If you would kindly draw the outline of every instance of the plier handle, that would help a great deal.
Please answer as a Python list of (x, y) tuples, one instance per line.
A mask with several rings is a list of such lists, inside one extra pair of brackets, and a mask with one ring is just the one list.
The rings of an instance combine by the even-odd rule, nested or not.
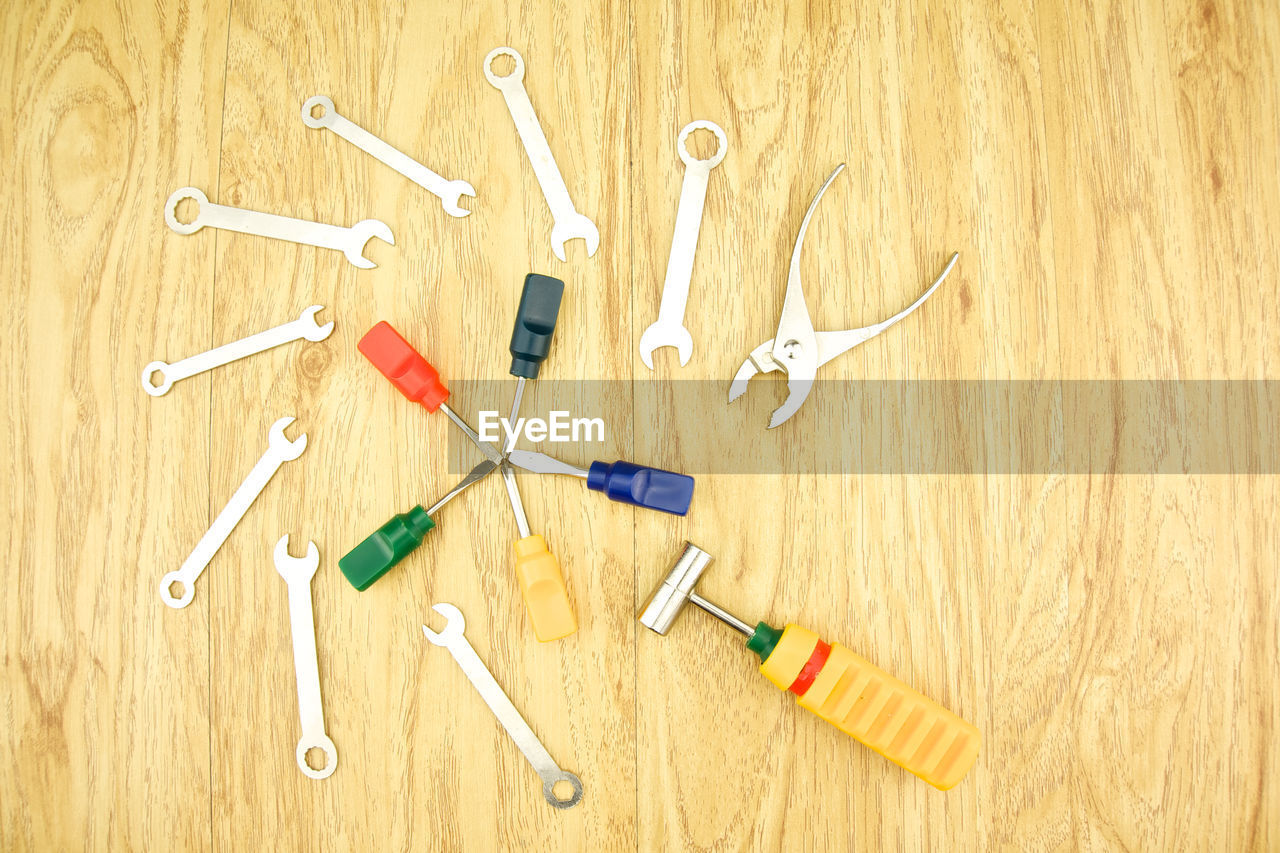
[(749, 380), (757, 374), (780, 370), (787, 375), (789, 395), (783, 405), (773, 412), (768, 428), (776, 428), (795, 414), (809, 394), (818, 368), (837, 356), (876, 336), (912, 313), (932, 295), (951, 271), (958, 260), (958, 253), (954, 253), (940, 275), (919, 298), (905, 309), (879, 323), (860, 328), (834, 331), (815, 331), (806, 303), (800, 273), (800, 256), (808, 225), (824, 193), (846, 165), (841, 163), (828, 177), (811, 202), (803, 220), (792, 252), (786, 293), (776, 336), (752, 350), (735, 375), (728, 394), (730, 403), (745, 393)]

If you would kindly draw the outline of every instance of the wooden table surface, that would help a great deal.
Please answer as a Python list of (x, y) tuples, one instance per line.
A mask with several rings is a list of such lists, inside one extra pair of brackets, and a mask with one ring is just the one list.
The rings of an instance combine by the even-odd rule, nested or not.
[[(915, 297), (953, 249), (962, 253), (955, 275), (912, 319), (822, 368), (830, 380), (1029, 380), (1060, 407), (1046, 436), (991, 436), (979, 455), (1023, 439), (1065, 442), (1126, 427), (1060, 404), (1059, 381), (1269, 379), (1280, 369), (1280, 14), (1258, 0), (952, 0), (878, 12), (875, 4), (695, 3), (167, 3), (13, 0), (3, 10), (0, 248), (3, 276), (5, 546), (0, 754), (0, 849), (40, 849), (775, 850), (1057, 848), (1275, 849), (1280, 843), (1280, 541), (1275, 470), (1162, 474), (1064, 466), (807, 474), (805, 465), (860, 422), (858, 405), (820, 388), (783, 429), (762, 430), (783, 389), (760, 379), (730, 421), (716, 398), (685, 435), (660, 407), (632, 411), (653, 377), (727, 382), (750, 348), (774, 333), (799, 218), (826, 173), (847, 161), (810, 230), (803, 266), (810, 309), (820, 329), (874, 323)], [(363, 330), (386, 318), (416, 339), (452, 381), (505, 378), (510, 324), (523, 275), (536, 269), (569, 283), (547, 378), (614, 381), (599, 403), (617, 453), (672, 468), (706, 445), (742, 470), (702, 475), (688, 517), (659, 516), (606, 501), (573, 479), (520, 477), (529, 514), (563, 562), (582, 628), (562, 643), (533, 643), (511, 572), (512, 517), (495, 478), (448, 506), (428, 547), (363, 594), (343, 580), (336, 559), (389, 514), (441, 494), (457, 477), (450, 426), (401, 400), (354, 349)], [(985, 739), (976, 767), (954, 791), (939, 793), (805, 711), (759, 676), (739, 637), (691, 611), (663, 638), (642, 629), (634, 614), (688, 537), (716, 556), (701, 589), (746, 619), (801, 623), (864, 654), (978, 725)], [(638, 336), (656, 315), (682, 174), (674, 135), (695, 117), (722, 124), (730, 152), (711, 178), (687, 319), (697, 350), (685, 369), (665, 350), (651, 374), (638, 359)], [(321, 547), (314, 599), (327, 727), (341, 754), (336, 774), (313, 782), (296, 768), (297, 711), (285, 589), (269, 555), (280, 534)], [(560, 763), (582, 777), (587, 798), (565, 813), (544, 804), (536, 777), (444, 651), (425, 644), (418, 628), (441, 599), (463, 609), (472, 641)], [(376, 270), (357, 270), (334, 252), (209, 229), (185, 238), (164, 227), (163, 202), (186, 184), (225, 204), (345, 224), (376, 216), (394, 227), (396, 245), (369, 244)], [(564, 264), (550, 253), (550, 216), (500, 95), (483, 80), (481, 58), (501, 44), (524, 53), (527, 86), (574, 200), (602, 234), (595, 257), (572, 241)], [(157, 598), (158, 578), (179, 565), (263, 450), (269, 424), (287, 413), (311, 441), (300, 461), (285, 464), (199, 580), (192, 606), (172, 611)], [(288, 320), (314, 302), (338, 328), (325, 342), (292, 345), (181, 383), (156, 400), (137, 387), (144, 363), (179, 358)], [(435, 198), (330, 133), (305, 128), (299, 105), (321, 92), (344, 114), (441, 172), (478, 188), (468, 219), (446, 217)], [(801, 470), (751, 464), (765, 442)], [(1251, 412), (1269, 434), (1280, 409)], [(591, 448), (554, 451), (585, 463)]]

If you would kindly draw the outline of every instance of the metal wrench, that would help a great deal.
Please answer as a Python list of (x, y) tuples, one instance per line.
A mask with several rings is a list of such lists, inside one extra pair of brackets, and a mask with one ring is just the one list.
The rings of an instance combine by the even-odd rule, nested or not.
[[(193, 187), (184, 187), (174, 192), (166, 202), (164, 213), (166, 222), (171, 229), (180, 234), (189, 235), (207, 226), (342, 251), (350, 263), (365, 270), (377, 265), (364, 258), (362, 252), (369, 239), (377, 237), (394, 246), (394, 237), (389, 226), (377, 219), (364, 219), (349, 228), (210, 203), (203, 192)], [(199, 208), (195, 219), (185, 224), (176, 219), (176, 208), (185, 198), (196, 201)]]
[[(276, 544), (273, 555), (275, 568), (287, 584), (296, 679), (302, 734), (296, 749), (296, 760), (303, 773), (312, 779), (323, 779), (335, 772), (337, 761), (336, 747), (325, 732), (318, 667), (311, 585), (319, 560), (318, 549), (314, 542), (309, 541), (306, 556), (301, 558), (291, 556), (288, 551), (289, 535), (285, 534)], [(325, 756), (325, 765), (318, 770), (311, 767), (305, 757), (311, 748), (321, 749)]]
[[(143, 369), (142, 382), (145, 391), (153, 396), (160, 396), (166, 393), (175, 382), (288, 342), (305, 339), (315, 342), (326, 339), (335, 327), (333, 321), (321, 326), (315, 320), (315, 314), (324, 309), (321, 305), (313, 305), (304, 310), (297, 319), (171, 364), (160, 361), (152, 361)], [(156, 373), (160, 375), (159, 385), (153, 382)]]
[[(440, 198), (444, 211), (455, 217), (465, 217), (471, 212), (458, 205), (461, 195), (476, 196), (475, 190), (468, 182), (460, 180), (449, 181), (430, 169), (336, 112), (332, 99), (323, 95), (315, 95), (302, 104), (302, 119), (309, 128), (328, 128), (341, 137)], [(323, 111), (318, 117), (313, 113), (318, 107)]]
[[(446, 647), (542, 780), (544, 797), (553, 807), (566, 810), (581, 801), (583, 791), (582, 784), (576, 775), (561, 769), (547, 751), (465, 637), (465, 620), (457, 607), (448, 603), (438, 603), (432, 608), (448, 620), (443, 632), (435, 633), (423, 624), (423, 631), (427, 639), (435, 645)], [(574, 790), (568, 799), (560, 799), (554, 792), (555, 784), (568, 781)]]
[[(640, 342), (640, 355), (647, 368), (653, 369), (652, 353), (655, 349), (666, 346), (677, 346), (681, 367), (685, 366), (692, 355), (693, 341), (683, 322), (710, 171), (722, 161), (727, 151), (727, 139), (724, 130), (711, 121), (699, 120), (686, 124), (677, 137), (677, 149), (680, 157), (686, 165), (658, 317), (643, 333)], [(710, 130), (717, 138), (719, 146), (715, 154), (705, 160), (694, 159), (685, 146), (688, 136), (696, 129)]]
[[(268, 448), (250, 472), (179, 569), (163, 576), (159, 594), (166, 605), (175, 608), (183, 608), (190, 604), (194, 596), (194, 583), (282, 463), (298, 458), (308, 445), (305, 432), (293, 441), (288, 440), (283, 431), (296, 419), (291, 416), (278, 419), (269, 430)], [(176, 583), (182, 587), (181, 595), (175, 598), (170, 587)]]
[[(570, 239), (581, 238), (587, 241), (588, 257), (593, 256), (598, 247), (599, 233), (593, 222), (575, 209), (564, 181), (523, 84), (524, 64), (521, 55), (510, 47), (498, 47), (491, 51), (484, 59), (484, 73), (488, 81), (503, 94), (519, 135), (553, 216), (551, 243), (554, 254), (560, 261), (565, 261), (564, 243)], [(495, 75), (490, 66), (496, 57), (505, 55), (512, 58), (515, 64), (514, 71), (505, 77)]]

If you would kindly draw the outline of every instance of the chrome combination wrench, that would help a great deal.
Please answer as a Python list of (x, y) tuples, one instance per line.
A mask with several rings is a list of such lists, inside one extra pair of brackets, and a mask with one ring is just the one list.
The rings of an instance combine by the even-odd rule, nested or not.
[[(327, 339), (334, 327), (333, 321), (320, 326), (314, 317), (324, 306), (314, 305), (304, 310), (297, 319), (171, 364), (161, 361), (153, 361), (143, 369), (142, 384), (145, 391), (152, 396), (163, 396), (175, 382), (283, 344), (302, 339), (315, 342)], [(154, 382), (157, 373), (161, 381)]]
[[(318, 549), (314, 542), (309, 542), (305, 557), (293, 557), (288, 550), (289, 535), (285, 534), (276, 544), (273, 557), (276, 570), (287, 583), (291, 630), (302, 735), (296, 747), (296, 760), (303, 773), (313, 779), (323, 779), (332, 774), (338, 764), (336, 747), (325, 731), (318, 666), (311, 584), (319, 563)], [(319, 769), (312, 768), (307, 760), (307, 752), (313, 748), (321, 750), (325, 757), (325, 765)]]
[[(267, 449), (179, 569), (163, 576), (160, 588), (160, 595), (165, 604), (173, 608), (183, 608), (190, 604), (194, 596), (194, 583), (283, 462), (297, 459), (308, 445), (305, 432), (292, 442), (284, 435), (284, 429), (294, 421), (295, 417), (285, 417), (276, 421), (270, 429)], [(175, 597), (171, 588), (175, 584), (181, 586), (181, 594)]]
[[(564, 245), (568, 239), (581, 238), (586, 241), (588, 257), (593, 256), (599, 245), (599, 233), (593, 222), (574, 207), (564, 180), (554, 158), (523, 83), (525, 66), (519, 53), (509, 47), (497, 47), (484, 58), (484, 73), (487, 80), (502, 93), (553, 217), (551, 240), (553, 252), (560, 261), (566, 261)], [(509, 56), (514, 62), (514, 69), (510, 75), (496, 76), (491, 67), (493, 60), (500, 56)]]
[[(646, 367), (653, 369), (652, 352), (660, 347), (673, 346), (678, 350), (680, 366), (685, 366), (691, 357), (693, 346), (691, 335), (683, 324), (710, 171), (722, 162), (727, 150), (726, 132), (713, 122), (698, 119), (681, 129), (677, 139), (678, 154), (686, 166), (660, 305), (658, 319), (645, 330), (640, 339), (640, 355)], [(707, 129), (715, 135), (719, 143), (717, 151), (707, 160), (696, 159), (687, 151), (686, 140), (697, 129)]]
[[(448, 603), (438, 603), (432, 608), (448, 620), (443, 631), (435, 633), (423, 625), (423, 632), (431, 643), (448, 649), (464, 672), (542, 780), (544, 799), (559, 810), (575, 806), (582, 798), (582, 783), (576, 775), (559, 767), (474, 650), (465, 636), (465, 620), (457, 607)], [(573, 787), (572, 795), (565, 799), (558, 798), (554, 790), (555, 784), (566, 781)]]
[[(194, 187), (184, 187), (174, 192), (166, 203), (164, 213), (166, 223), (174, 231), (188, 236), (206, 226), (342, 251), (350, 263), (362, 269), (375, 268), (375, 264), (363, 257), (364, 246), (375, 236), (394, 246), (394, 237), (389, 226), (377, 219), (362, 220), (349, 228), (210, 203), (203, 192)], [(182, 223), (175, 217), (178, 203), (188, 199), (194, 200), (198, 205), (197, 215), (190, 223)]]
[(472, 212), (459, 206), (460, 197), (464, 195), (475, 197), (475, 190), (468, 182), (461, 180), (450, 181), (336, 112), (332, 99), (323, 95), (315, 95), (302, 104), (302, 119), (307, 126), (314, 129), (327, 128), (439, 198), (445, 211), (454, 217), (465, 217)]

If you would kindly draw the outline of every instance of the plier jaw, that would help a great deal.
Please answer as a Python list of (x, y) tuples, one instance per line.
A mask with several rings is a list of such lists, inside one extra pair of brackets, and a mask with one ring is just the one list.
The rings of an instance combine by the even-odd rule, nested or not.
[(733, 401), (746, 392), (750, 379), (761, 373), (781, 371), (787, 375), (788, 396), (782, 405), (774, 411), (768, 425), (769, 430), (778, 427), (798, 411), (810, 393), (816, 372), (816, 352), (794, 340), (781, 347), (775, 347), (775, 339), (770, 339), (753, 350), (736, 373), (730, 389), (729, 402)]

